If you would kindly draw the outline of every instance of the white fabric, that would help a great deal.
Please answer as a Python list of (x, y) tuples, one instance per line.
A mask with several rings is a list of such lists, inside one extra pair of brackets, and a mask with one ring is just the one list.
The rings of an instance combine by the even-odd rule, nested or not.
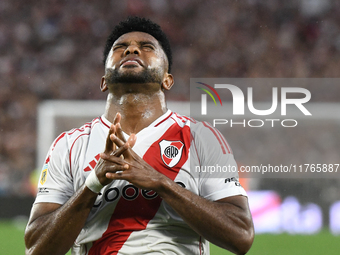
[[(117, 180), (104, 187), (98, 195), (97, 199), (84, 227), (79, 235), (73, 248), (73, 254), (94, 254), (95, 247), (105, 246), (106, 251), (101, 250), (100, 254), (110, 254), (116, 245), (120, 246), (118, 254), (209, 254), (209, 247), (208, 242), (197, 234), (155, 193), (143, 191), (122, 180)], [(238, 178), (238, 173), (226, 173), (216, 176), (206, 172), (196, 172), (194, 166), (221, 165), (237, 166), (231, 150), (219, 132), (206, 123), (197, 122), (169, 111), (137, 134), (137, 140), (133, 150), (157, 170), (162, 171), (168, 176), (173, 176), (175, 182), (196, 194), (212, 201), (235, 195), (246, 195), (244, 189), (235, 181), (225, 181), (233, 177)], [(107, 135), (111, 123), (102, 116), (79, 128), (61, 134), (53, 143), (48, 153), (43, 169), (35, 203), (48, 202), (63, 204), (83, 185), (87, 177), (93, 170), (99, 159), (99, 153), (104, 150)]]
[(103, 186), (100, 182), (95, 172), (96, 171), (91, 171), (90, 175), (86, 178), (85, 184), (89, 189), (95, 193), (99, 193), (103, 187)]

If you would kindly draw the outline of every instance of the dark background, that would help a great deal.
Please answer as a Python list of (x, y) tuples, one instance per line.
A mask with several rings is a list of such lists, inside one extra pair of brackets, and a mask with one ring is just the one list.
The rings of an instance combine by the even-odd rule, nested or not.
[[(37, 118), (37, 106), (44, 100), (64, 99), (77, 100), (105, 100), (106, 94), (100, 92), (99, 83), (104, 72), (102, 62), (102, 52), (106, 38), (114, 26), (121, 20), (130, 15), (135, 15), (147, 17), (160, 24), (170, 39), (174, 55), (173, 73), (176, 85), (166, 95), (167, 100), (189, 101), (189, 85), (191, 77), (274, 78), (339, 78), (340, 62), (340, 2), (333, 0), (293, 0), (281, 1), (277, 0), (265, 1), (256, 0), (238, 1), (159, 0), (147, 1), (143, 0), (115, 1), (76, 1), (0, 0), (0, 6), (0, 209), (0, 217), (10, 217), (16, 214), (28, 214), (35, 192), (32, 174), (40, 162), (36, 162)], [(327, 210), (330, 202), (325, 200), (330, 188), (339, 186), (333, 179), (331, 184), (325, 181), (278, 180), (257, 185), (261, 189), (275, 189), (283, 196), (294, 194), (303, 200), (317, 200)], [(259, 146), (261, 139), (272, 139), (266, 134), (252, 134), (253, 130), (248, 130), (253, 140), (241, 141), (236, 137), (228, 138), (234, 150), (242, 150), (242, 146)], [(340, 94), (340, 86), (335, 86), (330, 94), (320, 86), (312, 96), (314, 102), (337, 102)], [(271, 94), (264, 88), (258, 87), (256, 91), (258, 100), (266, 101)], [(331, 131), (334, 137), (339, 137), (336, 130), (332, 125)], [(261, 149), (251, 156), (261, 158)], [(303, 150), (295, 147), (297, 155)], [(332, 152), (337, 151), (337, 142)], [(332, 201), (337, 200), (338, 196), (333, 196)], [(296, 145), (307, 146), (302, 142)]]

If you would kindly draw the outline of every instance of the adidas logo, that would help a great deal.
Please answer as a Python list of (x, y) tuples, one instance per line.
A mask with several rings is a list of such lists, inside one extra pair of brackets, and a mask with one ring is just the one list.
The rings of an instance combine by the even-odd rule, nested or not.
[(88, 165), (84, 170), (84, 172), (86, 172), (90, 171), (95, 168), (96, 165), (99, 160), (100, 156), (100, 154), (96, 155), (94, 160), (93, 160), (89, 163), (89, 167)]

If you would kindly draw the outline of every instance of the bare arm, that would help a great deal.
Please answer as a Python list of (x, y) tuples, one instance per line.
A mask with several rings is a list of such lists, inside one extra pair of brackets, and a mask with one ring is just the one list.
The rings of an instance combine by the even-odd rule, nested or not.
[(254, 234), (252, 220), (248, 205), (247, 197), (241, 196), (234, 196), (225, 198), (215, 202), (203, 198), (183, 188), (170, 180), (164, 182), (161, 187), (156, 191), (186, 222), (189, 226), (199, 234), (204, 237), (209, 241), (236, 254), (245, 254), (250, 248), (253, 242)]
[[(105, 154), (100, 155), (106, 162), (111, 162), (111, 166), (108, 164), (106, 169), (102, 169), (106, 172), (106, 177), (110, 179), (123, 179), (129, 181), (139, 188), (149, 190), (153, 190), (159, 194), (186, 222), (191, 228), (211, 242), (236, 254), (245, 254), (250, 248), (252, 244), (254, 236), (254, 232), (251, 214), (249, 210), (247, 198), (243, 196), (238, 196), (228, 197), (214, 202), (203, 198), (183, 188), (165, 176), (154, 169), (149, 165), (132, 150), (121, 134), (120, 126), (117, 124), (119, 138), (112, 133), (111, 140), (120, 148), (124, 147), (127, 149), (122, 152), (124, 159), (113, 155)], [(124, 171), (116, 172), (115, 167), (125, 165)]]
[(66, 254), (73, 244), (84, 225), (90, 211), (97, 196), (97, 194), (93, 192), (83, 185), (64, 205), (61, 205), (53, 203), (39, 203), (34, 205), (32, 209), (31, 214), (25, 233), (26, 254)]

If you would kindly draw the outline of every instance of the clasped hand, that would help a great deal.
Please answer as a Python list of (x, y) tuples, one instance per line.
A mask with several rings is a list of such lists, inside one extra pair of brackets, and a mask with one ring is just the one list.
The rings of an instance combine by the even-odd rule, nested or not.
[(106, 140), (105, 151), (100, 154), (100, 159), (95, 169), (98, 178), (101, 184), (104, 186), (110, 183), (114, 180), (124, 180), (128, 181), (138, 188), (156, 191), (161, 185), (161, 183), (166, 177), (153, 168), (132, 150), (132, 148), (136, 142), (136, 135), (132, 133), (126, 141), (120, 124), (121, 116), (118, 112), (110, 129)]

